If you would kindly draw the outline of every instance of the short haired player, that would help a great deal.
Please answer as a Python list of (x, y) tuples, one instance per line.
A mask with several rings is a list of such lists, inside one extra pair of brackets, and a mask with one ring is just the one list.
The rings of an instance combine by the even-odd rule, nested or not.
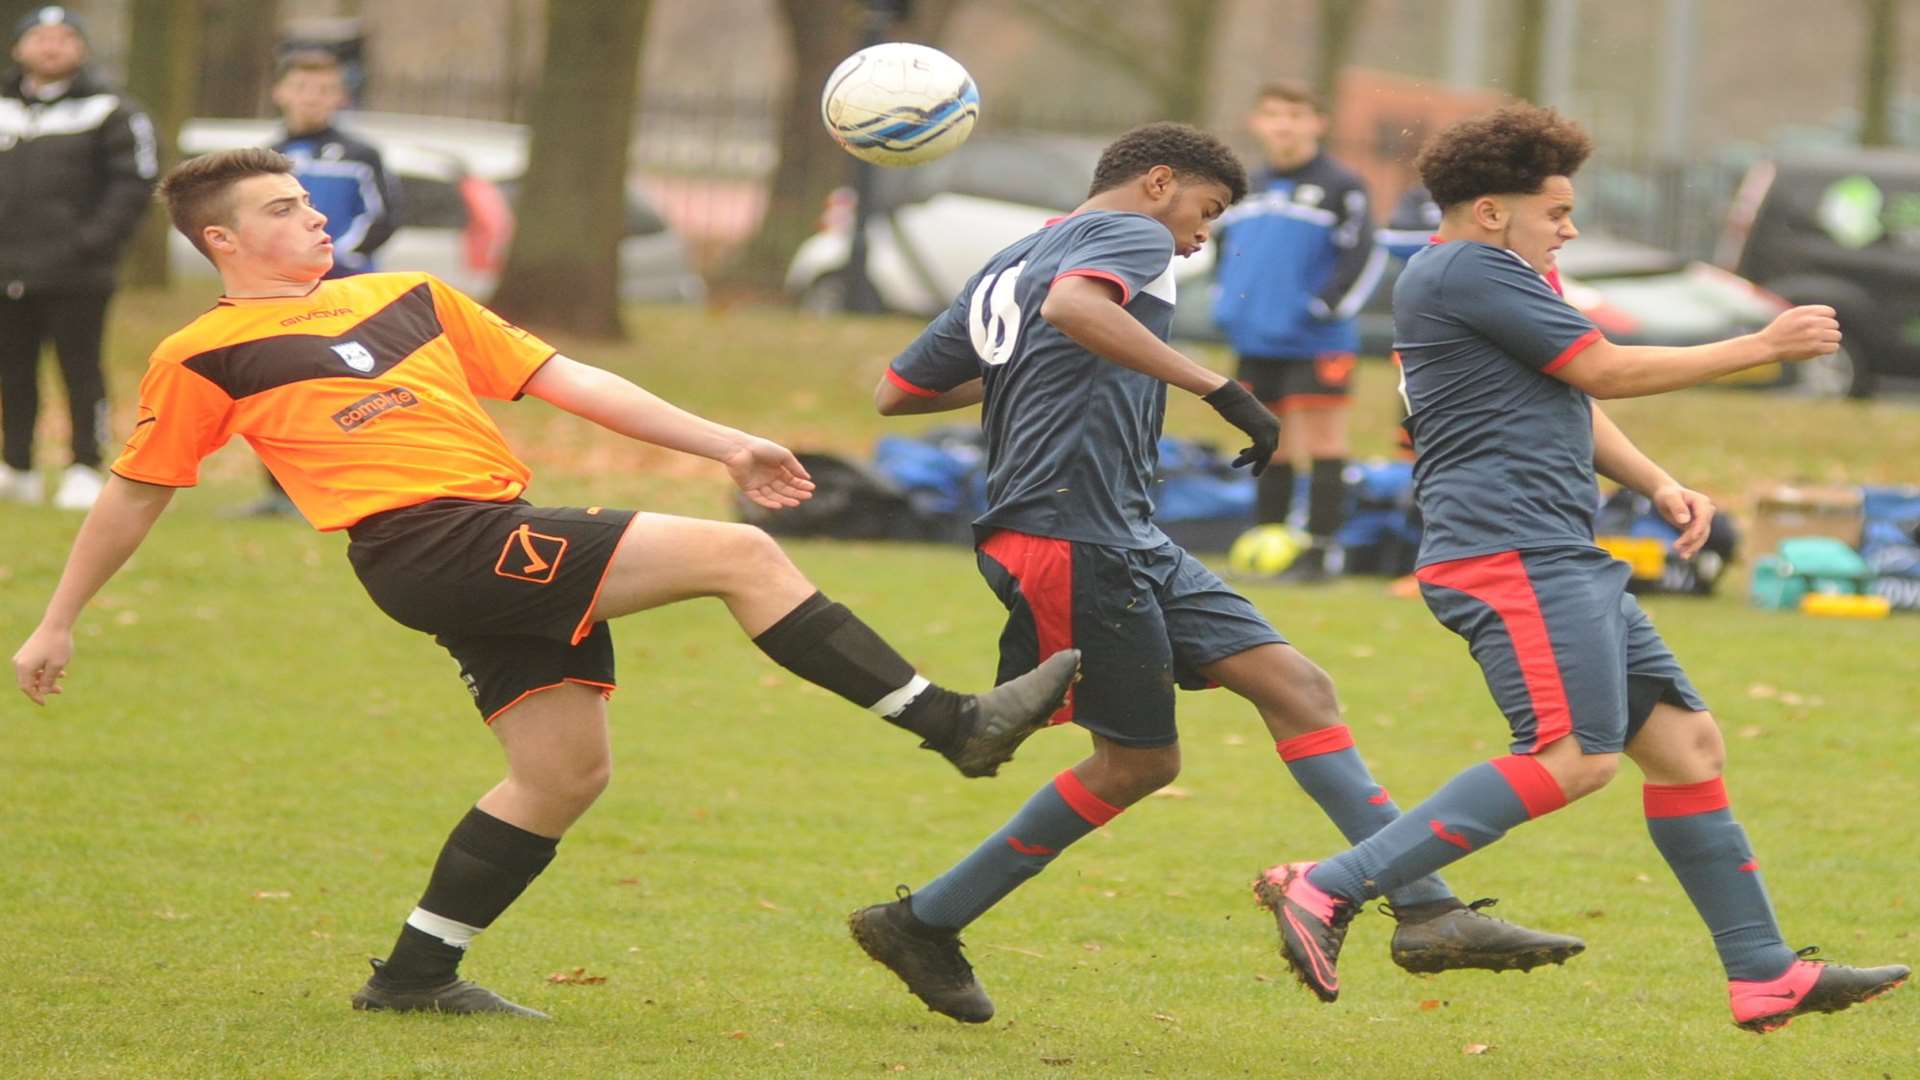
[(554, 857), (559, 839), (607, 785), (611, 759), (605, 699), (616, 685), (609, 619), (694, 597), (718, 597), (758, 646), (786, 668), (914, 732), (968, 775), (990, 775), (1066, 696), (1078, 659), (1067, 650), (982, 696), (955, 694), (930, 683), (849, 611), (820, 594), (763, 531), (749, 526), (600, 507), (544, 508), (523, 500), (531, 471), (515, 457), (477, 399), (533, 396), (625, 436), (719, 461), (750, 499), (767, 508), (793, 507), (810, 496), (813, 484), (788, 449), (680, 410), (619, 376), (572, 360), (425, 273), (380, 273), (325, 280), (333, 246), (286, 156), (261, 148), (198, 157), (173, 169), (160, 187), (173, 221), (220, 270), (225, 292), (214, 308), (159, 344), (142, 383), (138, 419), (102, 496), (83, 525), (42, 621), (13, 658), (19, 688), (37, 704), (59, 691), (83, 606), (136, 549), (177, 488), (196, 483), (198, 462), (234, 435), (244, 436), (316, 528), (348, 532), (348, 558), (376, 605), (400, 623), (433, 635), (454, 657), (482, 715), (505, 750), (507, 774), (455, 827), (392, 953), (351, 1001), (357, 1009), (539, 1015), (457, 976), (457, 966), (473, 938), (507, 908)]

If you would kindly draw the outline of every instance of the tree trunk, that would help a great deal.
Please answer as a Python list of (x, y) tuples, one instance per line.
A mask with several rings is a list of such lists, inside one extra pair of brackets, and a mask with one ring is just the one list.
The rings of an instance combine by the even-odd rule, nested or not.
[(801, 243), (816, 230), (826, 196), (850, 180), (852, 162), (822, 129), (819, 101), (828, 75), (858, 44), (861, 8), (857, 3), (821, 4), (811, 0), (780, 0), (778, 6), (789, 40), (793, 66), (776, 120), (778, 159), (768, 187), (767, 207), (755, 234), (721, 275), (729, 285), (754, 290), (779, 290), (787, 263)]
[[(200, 75), (200, 35), (203, 12), (201, 0), (132, 0), (129, 16), (129, 39), (139, 44), (127, 53), (128, 90), (149, 112), (162, 171), (177, 161), (178, 134), (196, 101)], [(164, 213), (149, 209), (134, 236), (123, 269), (123, 279), (127, 285), (162, 288), (169, 283), (168, 255), (169, 223)]]
[(648, 7), (646, 0), (551, 0), (547, 13), (547, 35), (542, 78), (531, 105), (529, 162), (519, 199), (517, 224), (500, 285), (490, 303), (504, 318), (542, 330), (613, 340), (626, 337), (619, 311), (618, 249), (623, 233), (626, 173), (636, 99), (640, 53)]
[(1365, 16), (1366, 0), (1320, 0), (1318, 7), (1314, 85), (1330, 116), (1336, 110), (1339, 75), (1351, 56), (1354, 41)]
[(1901, 0), (1865, 0), (1867, 28), (1862, 88), (1860, 141), (1863, 146), (1886, 146), (1893, 142), (1891, 115), (1893, 93), (1897, 77), (1898, 10)]
[[(278, 0), (204, 0), (201, 45), (203, 56), (219, 58), (215, 63), (206, 64), (198, 79), (197, 104), (189, 115), (209, 117), (255, 117), (263, 115), (268, 105), (267, 91), (272, 77), (273, 51), (279, 39)], [(136, 47), (145, 47), (135, 38)]]
[(1515, 12), (1512, 63), (1507, 91), (1515, 97), (1533, 104), (1540, 100), (1543, 83), (1543, 56), (1546, 22), (1546, 0), (1514, 0)]

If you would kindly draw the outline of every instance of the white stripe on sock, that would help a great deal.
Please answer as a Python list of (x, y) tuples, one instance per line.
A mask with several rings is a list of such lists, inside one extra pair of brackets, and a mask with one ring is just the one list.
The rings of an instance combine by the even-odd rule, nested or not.
[(406, 920), (407, 925), (440, 939), (447, 944), (465, 950), (482, 929), (453, 920), (416, 907)]
[(887, 695), (869, 707), (870, 711), (880, 716), (890, 718), (897, 715), (931, 685), (928, 679), (917, 674), (907, 684)]

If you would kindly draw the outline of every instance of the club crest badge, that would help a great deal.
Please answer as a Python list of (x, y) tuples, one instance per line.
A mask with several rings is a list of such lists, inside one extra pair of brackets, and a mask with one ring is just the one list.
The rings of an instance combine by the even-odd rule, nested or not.
[(353, 370), (363, 373), (369, 373), (373, 371), (376, 362), (372, 354), (361, 343), (349, 341), (341, 344), (332, 345), (331, 349)]

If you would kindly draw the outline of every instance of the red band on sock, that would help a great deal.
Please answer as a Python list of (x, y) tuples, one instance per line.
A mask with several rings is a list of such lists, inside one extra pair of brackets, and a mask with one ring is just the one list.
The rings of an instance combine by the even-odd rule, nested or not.
[(1520, 755), (1509, 755), (1491, 760), (1490, 764), (1498, 770), (1522, 802), (1530, 818), (1537, 818), (1564, 807), (1567, 803), (1565, 794), (1551, 773), (1534, 756)]
[(1104, 826), (1121, 812), (1123, 808), (1113, 806), (1092, 793), (1069, 768), (1054, 776), (1053, 784), (1059, 794), (1078, 815), (1095, 827)]
[(1283, 761), (1290, 762), (1305, 758), (1339, 751), (1351, 748), (1355, 745), (1350, 729), (1346, 724), (1332, 726), (1276, 742), (1276, 749)]
[(1674, 785), (1644, 785), (1643, 800), (1645, 816), (1649, 818), (1666, 818), (1695, 815), (1728, 808), (1730, 803), (1722, 778), (1692, 784)]

